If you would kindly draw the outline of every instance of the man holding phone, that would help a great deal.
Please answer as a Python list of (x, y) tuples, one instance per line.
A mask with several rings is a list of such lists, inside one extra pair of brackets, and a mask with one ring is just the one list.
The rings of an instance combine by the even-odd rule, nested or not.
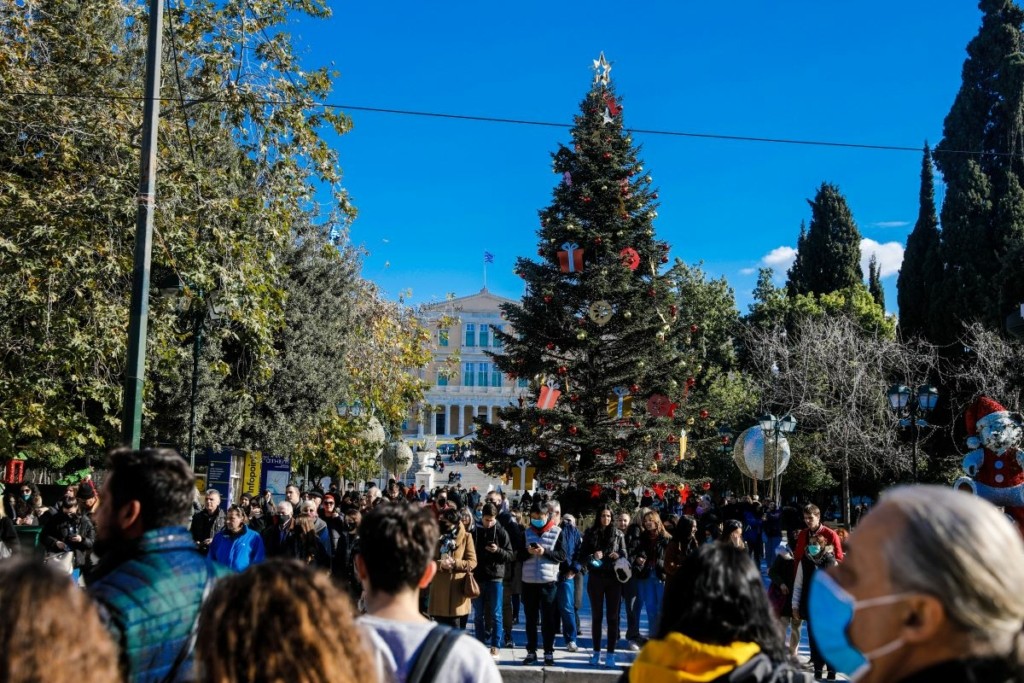
[(475, 617), (475, 632), (478, 639), (483, 643), (490, 646), (490, 655), (497, 660), (502, 637), (502, 622), (503, 582), (508, 566), (515, 558), (508, 532), (497, 522), (498, 508), (489, 502), (483, 505), (481, 521), (474, 529), (474, 540), (477, 551), (478, 564), (473, 573), (481, 589), (481, 595), (474, 599), (473, 610)]
[(544, 650), (544, 666), (554, 666), (554, 643), (559, 615), (557, 583), (560, 565), (567, 557), (565, 539), (559, 526), (561, 508), (557, 500), (543, 501), (538, 494), (530, 509), (530, 523), (525, 532), (524, 545), (519, 552), (519, 557), (523, 560), (522, 579), (522, 590), (528, 653), (523, 663), (527, 665), (537, 664), (537, 631), (538, 611), (540, 616)]

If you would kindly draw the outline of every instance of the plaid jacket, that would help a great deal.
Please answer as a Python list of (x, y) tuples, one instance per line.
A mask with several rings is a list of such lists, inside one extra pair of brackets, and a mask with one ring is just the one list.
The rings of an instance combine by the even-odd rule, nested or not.
[[(136, 544), (103, 560), (89, 579), (88, 591), (98, 603), (105, 623), (119, 646), (122, 668), (132, 683), (158, 683), (166, 679), (180, 651), (188, 645), (207, 581), (229, 573), (227, 569), (210, 562), (198, 551), (188, 530), (183, 527), (168, 527), (147, 531)], [(177, 671), (176, 681), (193, 681), (193, 656), (190, 652)]]

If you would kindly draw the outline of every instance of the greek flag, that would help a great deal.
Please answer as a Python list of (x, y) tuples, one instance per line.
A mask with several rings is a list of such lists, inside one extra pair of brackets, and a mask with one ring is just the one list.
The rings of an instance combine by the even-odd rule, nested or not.
[(484, 262), (487, 263), (493, 264), (494, 262), (494, 255), (488, 251), (484, 251)]

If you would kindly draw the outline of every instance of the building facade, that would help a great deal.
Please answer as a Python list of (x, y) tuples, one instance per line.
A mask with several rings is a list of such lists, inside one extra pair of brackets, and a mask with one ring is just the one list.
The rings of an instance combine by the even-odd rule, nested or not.
[(485, 416), (491, 422), (497, 421), (497, 408), (516, 403), (528, 391), (526, 380), (511, 380), (498, 369), (488, 353), (502, 353), (501, 343), (494, 334), (495, 330), (510, 332), (510, 326), (503, 318), (499, 305), (513, 301), (494, 295), (485, 288), (476, 294), (451, 300), (424, 308), (421, 321), (433, 334), (432, 361), (419, 371), (420, 377), (429, 383), (424, 405), (414, 409), (403, 429), (403, 435), (410, 440), (435, 436), (438, 442), (471, 436), (474, 416)]

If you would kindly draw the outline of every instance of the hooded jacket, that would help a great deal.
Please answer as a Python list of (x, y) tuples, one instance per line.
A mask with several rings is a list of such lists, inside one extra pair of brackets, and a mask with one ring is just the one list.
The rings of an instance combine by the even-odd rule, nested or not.
[(746, 642), (736, 642), (725, 645), (715, 645), (702, 643), (680, 633), (670, 633), (665, 639), (651, 639), (644, 645), (630, 669), (619, 679), (621, 683), (809, 683), (815, 680), (809, 674), (797, 671), (786, 665), (773, 663), (767, 656), (761, 653), (758, 644)]

